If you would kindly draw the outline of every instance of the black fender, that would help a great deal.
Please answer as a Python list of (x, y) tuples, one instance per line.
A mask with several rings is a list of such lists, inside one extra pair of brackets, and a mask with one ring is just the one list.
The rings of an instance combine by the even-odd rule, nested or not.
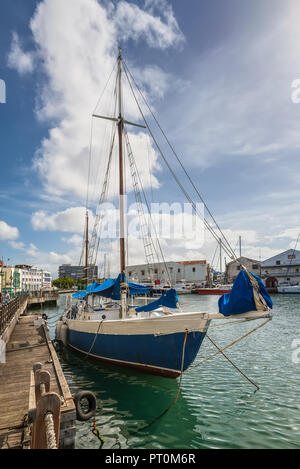
[[(77, 420), (80, 421), (86, 421), (90, 419), (95, 415), (97, 404), (96, 398), (93, 392), (89, 391), (79, 391), (74, 397), (74, 404), (75, 402)], [(87, 412), (83, 412), (82, 408), (81, 407), (81, 401), (82, 399), (86, 399), (88, 401), (89, 407)]]

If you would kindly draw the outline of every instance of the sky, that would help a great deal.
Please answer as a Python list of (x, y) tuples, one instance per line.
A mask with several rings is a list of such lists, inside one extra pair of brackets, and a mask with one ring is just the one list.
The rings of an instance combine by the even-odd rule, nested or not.
[[(108, 148), (104, 142), (110, 130), (104, 122), (92, 120), (93, 111), (103, 114), (111, 112), (112, 79), (103, 95), (108, 78), (115, 65), (119, 44), (127, 64), (172, 144), (233, 248), (237, 249), (238, 237), (242, 235), (242, 255), (263, 260), (295, 246), (300, 228), (300, 191), (299, 182), (300, 116), (299, 89), (300, 70), (299, 33), (300, 7), (298, 0), (188, 0), (107, 1), (103, 0), (0, 0), (0, 82), (6, 86), (5, 103), (0, 103), (0, 147), (1, 169), (0, 202), (0, 258), (11, 264), (25, 263), (49, 269), (56, 278), (58, 266), (64, 263), (78, 264), (81, 251), (88, 178), (89, 159), (91, 154), (89, 194), (90, 223), (92, 227), (104, 177)], [(155, 146), (141, 129), (130, 128), (130, 139), (146, 194), (152, 201), (183, 204), (187, 200), (179, 190)], [(165, 237), (160, 241), (166, 260), (212, 259), (217, 243), (208, 235), (189, 228), (191, 237), (185, 235), (171, 240)], [(124, 84), (124, 111), (129, 121), (142, 122), (130, 93), (128, 85)], [(143, 245), (129, 238), (128, 263), (144, 263)], [(168, 157), (178, 177), (194, 197), (192, 190), (169, 150)], [(112, 268), (117, 271), (118, 241), (112, 240), (108, 248), (112, 253)], [(117, 174), (115, 165), (110, 186), (110, 197), (115, 197)], [(178, 214), (169, 215), (176, 227), (182, 220)], [(132, 186), (128, 183), (129, 198), (132, 197)]]

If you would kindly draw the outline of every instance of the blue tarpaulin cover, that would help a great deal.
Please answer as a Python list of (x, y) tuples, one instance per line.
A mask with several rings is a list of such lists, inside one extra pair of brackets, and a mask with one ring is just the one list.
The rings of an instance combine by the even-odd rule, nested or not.
[(163, 306), (171, 308), (177, 308), (178, 298), (177, 294), (175, 289), (170, 289), (165, 292), (160, 298), (146, 305), (136, 308), (136, 312), (149, 312), (154, 310), (160, 307), (161, 306)]
[[(108, 298), (115, 300), (120, 300), (120, 285), (122, 282), (126, 282), (126, 277), (124, 274), (120, 274), (117, 279), (108, 279), (101, 284), (97, 283), (94, 283), (88, 286), (86, 291), (82, 292), (78, 292), (72, 296), (74, 298), (78, 298), (82, 299), (88, 294), (96, 294), (103, 297)], [(130, 297), (139, 294), (146, 294), (151, 291), (151, 287), (148, 287), (129, 282), (128, 284)]]
[(86, 291), (79, 291), (75, 293), (71, 296), (74, 298), (80, 299), (84, 299), (86, 296)]
[[(225, 316), (230, 316), (232, 315), (245, 313), (251, 311), (255, 311), (256, 307), (255, 302), (253, 296), (253, 287), (245, 271), (243, 269), (237, 277), (233, 285), (231, 292), (224, 295), (220, 298), (218, 303), (219, 307), (219, 312)], [(273, 308), (273, 303), (262, 281), (259, 277), (252, 273), (250, 274), (255, 277), (258, 282), (259, 288), (261, 294), (265, 300), (269, 308)]]

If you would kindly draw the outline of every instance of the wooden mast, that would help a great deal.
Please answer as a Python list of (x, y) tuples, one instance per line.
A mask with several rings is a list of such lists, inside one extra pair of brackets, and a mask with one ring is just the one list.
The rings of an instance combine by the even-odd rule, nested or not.
[(118, 67), (119, 91), (119, 108), (118, 125), (119, 147), (119, 186), (120, 208), (120, 269), (121, 277), (120, 292), (121, 306), (120, 317), (125, 318), (127, 314), (127, 286), (125, 282), (125, 271), (126, 267), (125, 262), (125, 251), (124, 208), (124, 199), (125, 193), (124, 193), (123, 148), (123, 139), (124, 119), (122, 113), (122, 60), (121, 49), (119, 46)]
[(88, 286), (89, 282), (89, 275), (88, 256), (88, 249), (89, 241), (88, 237), (89, 223), (88, 210), (86, 213), (86, 223), (85, 248), (85, 274), (86, 286)]
[(121, 48), (119, 48), (118, 66), (119, 82), (119, 111), (118, 124), (119, 146), (119, 185), (120, 207), (120, 270), (121, 274), (125, 274), (125, 244), (124, 221), (124, 198), (125, 194), (124, 192), (123, 155), (123, 135), (124, 121), (122, 113), (122, 63)]

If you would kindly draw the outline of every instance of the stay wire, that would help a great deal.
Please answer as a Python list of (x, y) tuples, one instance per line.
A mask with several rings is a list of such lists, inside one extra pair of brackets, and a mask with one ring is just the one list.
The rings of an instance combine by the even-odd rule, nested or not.
[[(153, 112), (151, 108), (148, 104), (143, 94), (137, 84), (134, 78), (129, 70), (125, 61), (123, 60), (125, 72), (134, 96), (137, 103), (136, 97), (127, 73), (129, 74), (137, 89), (153, 118), (163, 135), (166, 141), (170, 148), (183, 171), (203, 204), (221, 235), (229, 252), (226, 250), (227, 254), (235, 260), (238, 261), (234, 252), (230, 244), (221, 229), (212, 213), (194, 183), (191, 177), (185, 168), (182, 162), (168, 138), (166, 134), (159, 123)], [(152, 136), (162, 156), (162, 152), (158, 146), (150, 129), (146, 123), (148, 129)], [(187, 196), (185, 189), (183, 193)], [(174, 178), (173, 170), (171, 172)], [(179, 182), (176, 176), (176, 182)], [(170, 168), (169, 164), (166, 165), (171, 169)], [(224, 243), (223, 244), (223, 248), (225, 248)], [(181, 188), (184, 187), (180, 184)], [(165, 157), (163, 157), (165, 161), (166, 163)], [(143, 114), (140, 109), (141, 114)]]
[[(179, 187), (185, 196), (192, 206), (196, 214), (203, 220), (204, 224), (209, 231), (216, 240), (220, 243), (220, 238), (204, 217), (199, 213), (195, 204), (187, 192), (171, 167), (169, 163), (159, 145), (147, 121), (135, 94), (131, 83), (128, 76), (126, 68), (124, 68), (126, 76), (128, 81), (135, 100), (141, 115), (148, 130), (160, 154), (169, 170), (176, 182)], [(231, 259), (233, 254), (235, 259), (235, 255), (232, 250), (232, 248), (225, 245), (221, 242), (224, 250)]]

